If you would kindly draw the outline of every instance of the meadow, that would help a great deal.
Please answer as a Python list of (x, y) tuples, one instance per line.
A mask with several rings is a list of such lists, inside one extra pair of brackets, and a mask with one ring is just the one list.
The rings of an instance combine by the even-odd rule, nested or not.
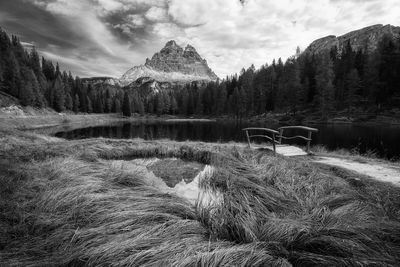
[[(221, 144), (189, 142), (129, 140), (91, 139), (71, 141), (17, 130), (1, 130), (0, 135), (0, 262), (6, 266), (400, 266), (400, 189), (389, 184), (369, 179), (341, 169), (314, 164), (304, 158), (297, 159), (274, 156), (270, 153), (247, 150), (233, 143)], [(213, 166), (214, 172), (201, 181), (200, 186), (204, 192), (217, 192), (223, 197), (210, 205), (203, 205), (201, 197), (194, 205), (185, 199), (164, 191), (146, 177), (143, 172), (115, 167), (114, 161), (128, 161), (141, 158), (174, 158)]]

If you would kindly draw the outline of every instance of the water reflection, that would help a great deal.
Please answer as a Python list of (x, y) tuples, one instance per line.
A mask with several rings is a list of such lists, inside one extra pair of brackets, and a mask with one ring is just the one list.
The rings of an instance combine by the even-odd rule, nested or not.
[[(280, 125), (269, 125), (257, 123), (213, 122), (133, 122), (131, 123), (123, 123), (106, 126), (98, 126), (60, 132), (55, 135), (61, 137), (68, 139), (80, 139), (96, 137), (115, 138), (121, 139), (142, 138), (146, 140), (165, 139), (170, 139), (180, 141), (192, 140), (194, 141), (217, 142), (227, 142), (232, 141), (241, 142), (245, 142), (245, 137), (241, 128), (248, 127), (259, 127), (278, 128)], [(389, 158), (396, 157), (400, 157), (400, 126), (366, 126), (348, 125), (323, 125), (311, 126), (318, 128), (319, 132), (313, 136), (313, 144), (320, 144), (324, 145), (329, 149), (337, 149), (339, 148), (356, 149), (364, 154), (367, 150), (374, 151), (380, 156)], [(292, 140), (289, 143), (305, 145), (301, 140)], [(288, 135), (295, 132), (287, 131)]]

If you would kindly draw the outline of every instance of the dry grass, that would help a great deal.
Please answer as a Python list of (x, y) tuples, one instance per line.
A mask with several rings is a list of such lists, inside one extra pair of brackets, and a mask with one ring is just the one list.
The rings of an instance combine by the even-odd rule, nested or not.
[(294, 265), (308, 266), (313, 265), (335, 266), (398, 265), (400, 260), (400, 220), (400, 190), (378, 182), (367, 181), (361, 186), (353, 187), (347, 181), (328, 172), (324, 172), (306, 163), (279, 158), (248, 156), (240, 155), (229, 161), (223, 163), (223, 167), (208, 181), (203, 182), (202, 186), (216, 188), (224, 192), (223, 205), (202, 211), (202, 218), (215, 237), (239, 243), (265, 242), (267, 247), (273, 247), (280, 253), (285, 253), (285, 258)]
[[(400, 190), (379, 182), (362, 179), (354, 185), (350, 176), (330, 169), (322, 169), (303, 161), (276, 157), (235, 148), (231, 145), (217, 145), (201, 143), (181, 143), (169, 141), (149, 142), (141, 140), (119, 140), (93, 139), (81, 141), (68, 141), (15, 132), (2, 132), (0, 150), (2, 157), (0, 161), (0, 261), (9, 266), (242, 266), (398, 266), (400, 262)], [(220, 191), (224, 200), (212, 206), (192, 205), (184, 199), (163, 192), (155, 187), (139, 172), (127, 172), (112, 165), (112, 160), (140, 158), (146, 157), (174, 157), (215, 166), (215, 174), (200, 183), (203, 190)]]

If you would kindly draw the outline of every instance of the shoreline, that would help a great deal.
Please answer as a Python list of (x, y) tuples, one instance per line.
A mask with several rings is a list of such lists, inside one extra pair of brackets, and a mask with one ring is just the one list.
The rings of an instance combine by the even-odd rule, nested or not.
[(360, 121), (356, 120), (350, 121), (331, 120), (325, 121), (310, 120), (296, 121), (292, 120), (286, 121), (280, 120), (280, 115), (276, 115), (260, 118), (259, 116), (237, 119), (228, 116), (198, 117), (175, 115), (134, 115), (130, 117), (125, 117), (120, 114), (111, 113), (99, 114), (83, 114), (55, 113), (43, 115), (42, 114), (32, 115), (0, 115), (0, 126), (4, 129), (34, 130), (54, 127), (69, 126), (80, 124), (86, 124), (90, 126), (95, 125), (103, 125), (108, 123), (121, 122), (144, 122), (148, 121), (155, 122), (218, 122), (223, 121), (228, 122), (234, 122), (246, 124), (257, 124), (302, 125), (352, 125), (361, 126), (376, 125), (400, 127), (400, 121), (395, 120), (391, 121), (387, 119), (378, 120)]

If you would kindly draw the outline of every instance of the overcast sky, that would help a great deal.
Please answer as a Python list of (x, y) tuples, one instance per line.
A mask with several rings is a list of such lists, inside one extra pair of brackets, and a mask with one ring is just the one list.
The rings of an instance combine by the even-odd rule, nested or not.
[(285, 59), (294, 54), (297, 45), (304, 49), (315, 39), (329, 35), (340, 35), (350, 31), (375, 24), (389, 24), (400, 26), (400, 0), (223, 0), (0, 0), (0, 26), (10, 34), (18, 35), (23, 42), (33, 43), (42, 55), (60, 63), (61, 68), (71, 70), (73, 74), (83, 77), (96, 76), (108, 76), (119, 77), (132, 66), (144, 64), (145, 59), (161, 49), (168, 40), (175, 39), (179, 45), (192, 44), (218, 76), (223, 77), (240, 71), (242, 67), (249, 67), (253, 62), (256, 68), (279, 57)]

